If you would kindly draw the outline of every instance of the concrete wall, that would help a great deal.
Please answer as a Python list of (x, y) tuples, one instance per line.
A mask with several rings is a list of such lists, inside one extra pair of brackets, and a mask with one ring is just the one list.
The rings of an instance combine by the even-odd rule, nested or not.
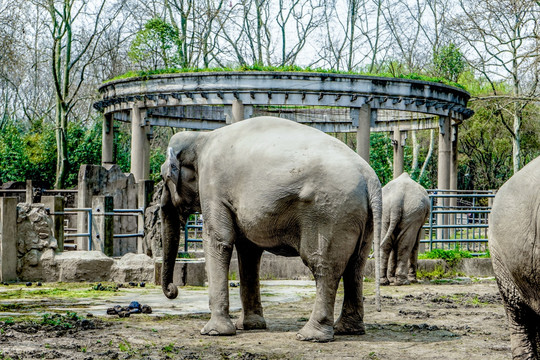
[[(100, 195), (108, 195), (113, 196), (114, 209), (134, 209), (138, 208), (138, 187), (132, 174), (124, 174), (117, 165), (111, 165), (108, 170), (104, 167), (96, 165), (83, 165), (79, 172), (79, 179), (78, 188), (79, 192), (78, 203), (78, 207), (83, 208), (92, 208), (92, 197)], [(122, 216), (114, 218), (114, 234), (126, 234), (137, 233), (137, 216)], [(133, 238), (115, 239), (113, 247), (113, 256), (121, 256), (130, 252), (137, 253), (137, 238)], [(78, 215), (78, 233), (87, 233), (87, 221), (86, 216)], [(87, 250), (87, 238), (79, 238), (77, 250)]]

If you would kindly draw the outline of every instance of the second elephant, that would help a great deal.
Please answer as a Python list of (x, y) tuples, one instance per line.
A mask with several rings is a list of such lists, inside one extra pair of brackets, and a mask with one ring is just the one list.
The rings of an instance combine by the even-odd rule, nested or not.
[(396, 285), (404, 285), (416, 281), (417, 257), (422, 228), (429, 214), (429, 197), (426, 190), (412, 179), (406, 172), (389, 183), (382, 189), (383, 201), (383, 211), (382, 234), (385, 234), (381, 244), (381, 285), (388, 285), (392, 282)]

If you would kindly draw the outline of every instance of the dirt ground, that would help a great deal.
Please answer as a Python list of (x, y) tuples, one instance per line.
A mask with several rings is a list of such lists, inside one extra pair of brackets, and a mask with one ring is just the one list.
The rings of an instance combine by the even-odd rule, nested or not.
[[(423, 283), (399, 287), (382, 287), (382, 313), (374, 311), (374, 282), (364, 282), (366, 298), (365, 311), (366, 334), (359, 336), (336, 336), (335, 341), (328, 343), (311, 343), (295, 341), (295, 335), (308, 319), (313, 303), (313, 295), (309, 295), (298, 301), (275, 304), (264, 307), (268, 330), (238, 331), (237, 336), (223, 337), (200, 336), (199, 332), (209, 318), (209, 314), (165, 315), (159, 316), (138, 314), (125, 318), (103, 315), (87, 317), (84, 306), (80, 306), (76, 311), (78, 315), (66, 315), (65, 310), (74, 304), (72, 299), (33, 298), (24, 302), (24, 309), (31, 308), (38, 312), (48, 311), (63, 314), (55, 316), (62, 321), (43, 321), (43, 313), (38, 321), (29, 317), (7, 317), (0, 315), (0, 359), (256, 359), (507, 359), (511, 358), (509, 335), (506, 318), (494, 279), (478, 280), (474, 279), (443, 284)], [(0, 297), (0, 310), (12, 312), (19, 308), (17, 299)], [(336, 317), (341, 306), (342, 294), (341, 290), (336, 303)], [(17, 291), (12, 286), (1, 291)], [(231, 317), (239, 317), (236, 310)]]

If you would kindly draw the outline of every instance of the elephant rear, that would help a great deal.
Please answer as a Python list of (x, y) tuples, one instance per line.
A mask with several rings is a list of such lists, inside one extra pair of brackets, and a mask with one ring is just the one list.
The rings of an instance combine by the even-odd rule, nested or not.
[(540, 354), (540, 158), (537, 158), (517, 173), (501, 187), (495, 198), (490, 216), (489, 239), (489, 248), (497, 281), (510, 324), (512, 351), (514, 359), (537, 359)]

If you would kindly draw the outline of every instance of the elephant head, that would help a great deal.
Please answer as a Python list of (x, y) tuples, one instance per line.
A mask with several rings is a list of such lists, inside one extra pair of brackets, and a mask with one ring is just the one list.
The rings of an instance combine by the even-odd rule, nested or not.
[(173, 273), (178, 252), (180, 229), (186, 224), (187, 218), (190, 214), (200, 211), (200, 206), (198, 186), (197, 159), (198, 146), (204, 135), (191, 132), (182, 132), (172, 136), (167, 152), (167, 158), (161, 168), (161, 173), (164, 183), (160, 209), (162, 224), (163, 256), (162, 277), (162, 286), (164, 294), (171, 299), (177, 298), (178, 290), (173, 283)]

